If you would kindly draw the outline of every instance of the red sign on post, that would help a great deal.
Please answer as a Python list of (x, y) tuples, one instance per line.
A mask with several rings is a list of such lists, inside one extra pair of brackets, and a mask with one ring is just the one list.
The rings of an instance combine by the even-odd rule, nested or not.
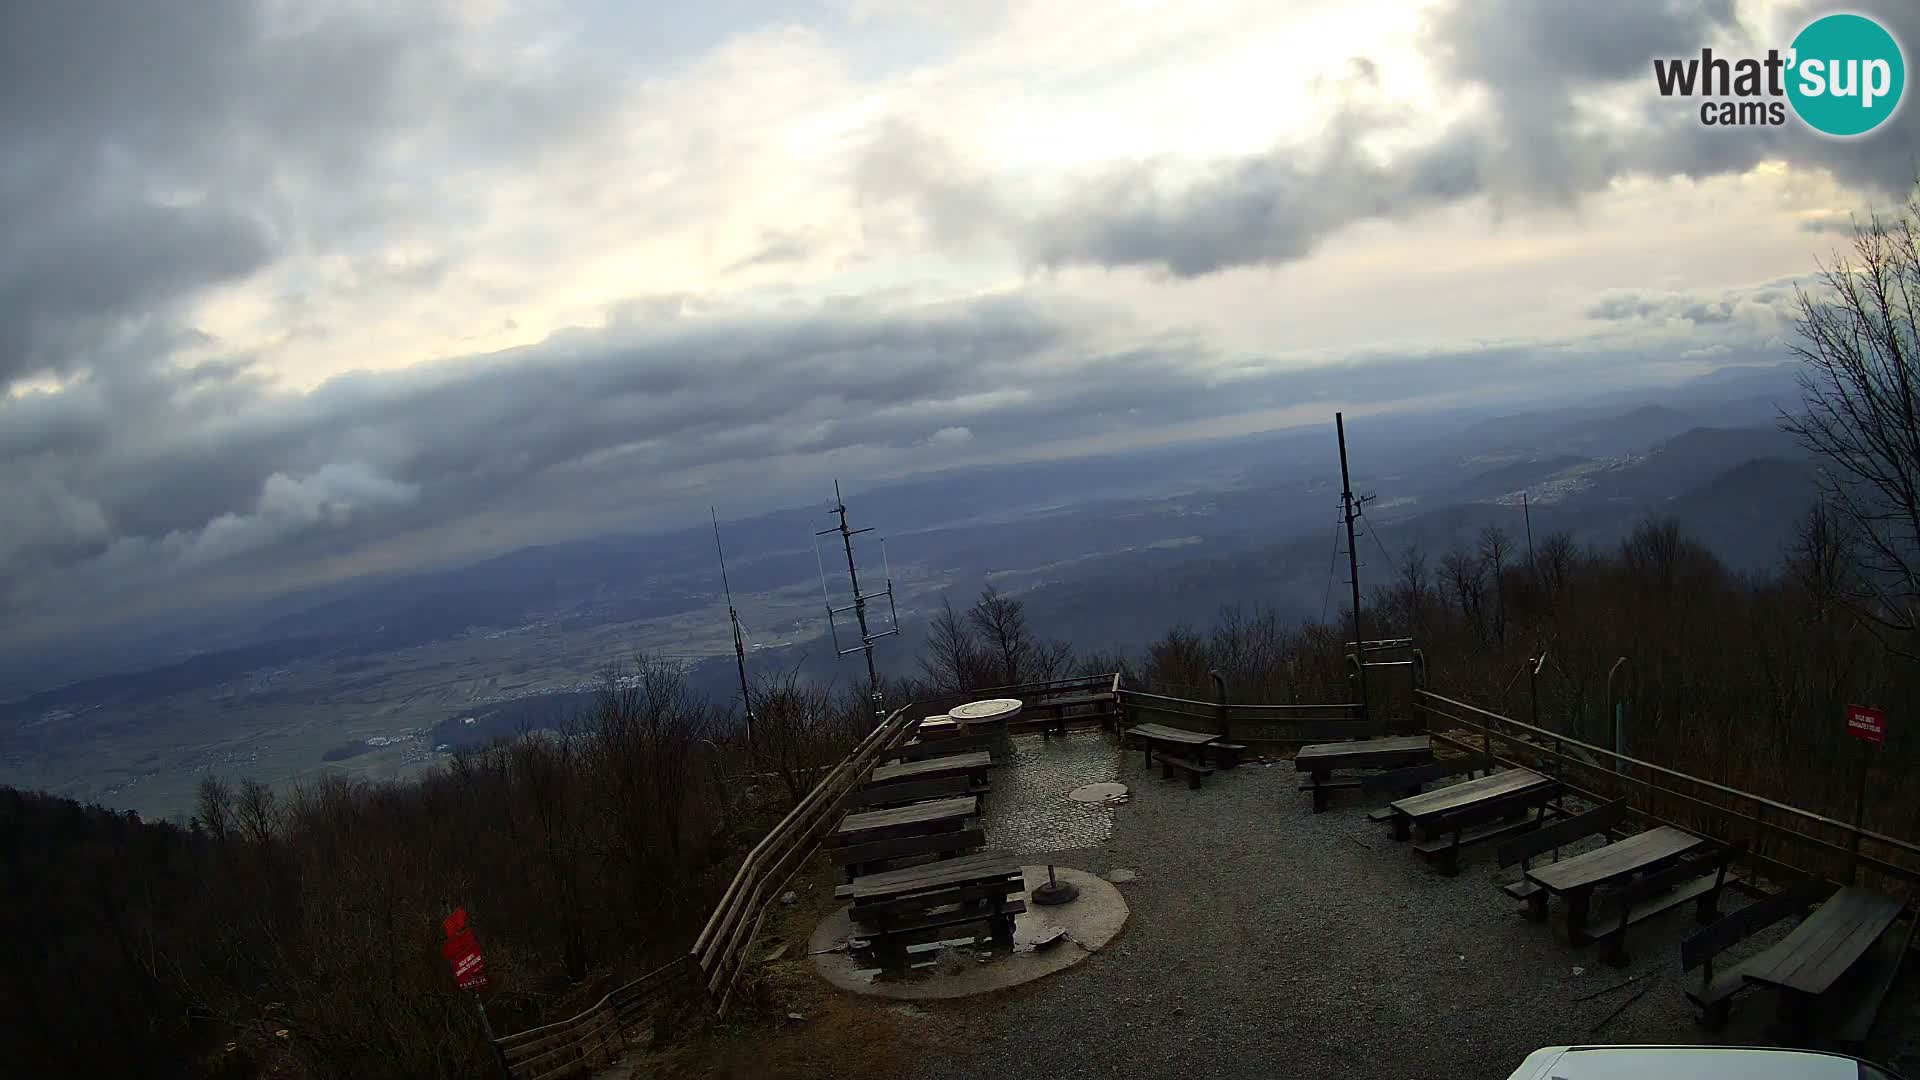
[(1847, 719), (1847, 726), (1849, 733), (1858, 739), (1879, 744), (1884, 741), (1885, 725), (1885, 714), (1883, 710), (1860, 706), (1848, 706)]
[(448, 938), (442, 948), (459, 990), (484, 991), (490, 984), (477, 940), (467, 925), (467, 915), (461, 907), (442, 922)]

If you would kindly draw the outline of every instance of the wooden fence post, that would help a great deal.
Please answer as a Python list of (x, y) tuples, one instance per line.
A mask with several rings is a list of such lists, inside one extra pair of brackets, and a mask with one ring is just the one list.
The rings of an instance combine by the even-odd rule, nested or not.
[(1220, 730), (1220, 740), (1224, 742), (1232, 742), (1231, 721), (1229, 714), (1226, 684), (1224, 678), (1218, 670), (1210, 670), (1209, 675), (1214, 684), (1216, 697), (1217, 719)]

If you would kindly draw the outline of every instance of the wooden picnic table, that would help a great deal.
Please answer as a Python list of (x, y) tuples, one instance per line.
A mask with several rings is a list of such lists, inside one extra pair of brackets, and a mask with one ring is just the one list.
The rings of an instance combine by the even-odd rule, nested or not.
[(1019, 860), (1006, 851), (987, 851), (858, 878), (839, 892), (851, 898), (857, 907), (867, 902), (948, 887), (968, 885), (983, 881), (994, 881), (1020, 875), (1022, 871)]
[[(1423, 735), (1330, 742), (1304, 746), (1295, 755), (1296, 771), (1310, 773), (1310, 782), (1304, 787), (1312, 790), (1314, 813), (1327, 810), (1333, 789), (1363, 787), (1363, 780), (1356, 778), (1332, 779), (1333, 770), (1343, 768), (1381, 770), (1424, 763), (1432, 759), (1431, 739)], [(1418, 791), (1418, 782), (1411, 785), (1411, 790)]]
[(978, 801), (973, 795), (916, 803), (900, 807), (848, 814), (834, 833), (835, 841), (842, 844), (870, 841), (889, 837), (962, 829), (967, 818), (977, 813)]
[(1789, 991), (1782, 1003), (1784, 1016), (1794, 995), (1818, 996), (1826, 993), (1875, 943), (1900, 915), (1903, 904), (1895, 899), (1864, 888), (1849, 886), (1838, 890), (1777, 945), (1743, 967), (1742, 973), (1748, 982)]
[(981, 773), (992, 765), (990, 752), (981, 750), (964, 753), (933, 757), (880, 766), (872, 770), (868, 780), (868, 784), (882, 784), (962, 773)]
[(1420, 829), (1424, 840), (1431, 824), (1441, 818), (1476, 807), (1484, 807), (1491, 810), (1508, 805), (1524, 807), (1554, 787), (1554, 780), (1531, 770), (1514, 768), (1391, 802), (1395, 839), (1407, 839), (1411, 829)]
[(1011, 947), (1014, 918), (1024, 910), (1024, 873), (1019, 860), (1007, 851), (986, 851), (893, 871), (858, 877), (835, 893), (851, 899), (850, 918), (867, 943), (866, 949), (885, 967), (903, 967), (913, 946), (940, 940), (965, 924), (986, 925), (995, 942)]
[(1402, 764), (1416, 764), (1432, 756), (1430, 736), (1420, 735), (1316, 744), (1302, 747), (1295, 756), (1296, 770), (1320, 774), (1341, 768), (1388, 768)]
[(1545, 891), (1534, 896), (1543, 907), (1547, 893), (1561, 895), (1566, 902), (1569, 939), (1577, 943), (1584, 942), (1592, 894), (1597, 887), (1614, 883), (1677, 858), (1709, 842), (1704, 838), (1664, 824), (1585, 853), (1526, 870), (1525, 877)]

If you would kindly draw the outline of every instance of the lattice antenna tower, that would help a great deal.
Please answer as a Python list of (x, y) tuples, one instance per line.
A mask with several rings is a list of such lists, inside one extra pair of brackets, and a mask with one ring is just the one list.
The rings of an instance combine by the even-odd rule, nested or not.
[[(851, 529), (837, 480), (835, 486), (835, 504), (830, 513), (837, 516), (837, 525), (815, 533), (816, 560), (820, 567), (823, 594), (836, 655), (842, 657), (858, 652), (864, 654), (869, 678), (870, 695), (877, 716), (885, 716), (884, 696), (874, 659), (874, 646), (877, 641), (898, 633), (897, 618), (889, 564), (886, 558), (884, 537), (880, 540), (886, 584), (884, 588), (870, 593), (862, 593), (852, 542), (854, 536), (874, 531), (871, 527)], [(838, 608), (833, 604), (818, 546), (818, 538), (836, 533), (842, 538), (853, 601)], [(858, 634), (858, 644), (842, 647), (838, 629), (840, 618), (849, 612), (853, 614)], [(871, 626), (868, 613), (868, 602), (882, 600), (886, 602), (887, 628), (876, 632)]]

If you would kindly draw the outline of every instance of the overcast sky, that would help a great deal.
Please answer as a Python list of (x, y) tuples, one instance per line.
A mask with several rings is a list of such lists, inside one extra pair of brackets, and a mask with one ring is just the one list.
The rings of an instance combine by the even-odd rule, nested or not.
[[(29, 639), (127, 615), (608, 528), (669, 524), (724, 493), (734, 514), (815, 500), (822, 481), (1299, 421), (1301, 404), (1390, 407), (1397, 398), (1594, 376), (1623, 382), (1783, 355), (1793, 281), (1844, 238), (1833, 228), (1914, 178), (1920, 115), (1911, 104), (1869, 138), (1832, 141), (1799, 128), (1706, 130), (1691, 107), (1654, 94), (1649, 58), (1783, 46), (1818, 7), (1706, 2), (1179, 3), (824, 0), (815, 3), (450, 0), (445, 3), (11, 0), (0, 17), (0, 639)], [(1913, 4), (1854, 4), (1920, 43)]]

